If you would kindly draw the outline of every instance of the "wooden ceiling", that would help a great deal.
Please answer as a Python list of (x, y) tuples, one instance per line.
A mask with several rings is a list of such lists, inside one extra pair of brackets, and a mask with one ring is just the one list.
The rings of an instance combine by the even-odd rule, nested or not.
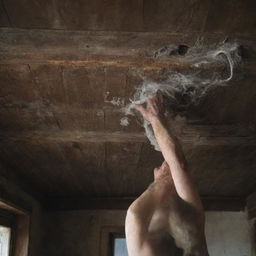
[[(255, 190), (256, 182), (256, 140), (255, 135), (256, 113), (255, 49), (256, 35), (256, 5), (254, 1), (247, 0), (231, 1), (196, 1), (110, 0), (84, 1), (58, 0), (41, 1), (37, 0), (0, 0), (0, 99), (0, 174), (21, 185), (26, 191), (43, 200), (54, 198), (83, 197), (118, 198), (138, 196), (153, 179), (152, 169), (162, 161), (161, 154), (152, 149), (137, 118), (132, 118), (130, 127), (120, 126), (120, 119), (123, 115), (119, 108), (104, 101), (105, 94), (109, 91), (109, 97), (123, 97), (127, 103), (141, 81), (140, 74), (150, 77), (159, 77), (167, 70), (197, 70), (181, 58), (153, 59), (153, 52), (164, 45), (173, 44), (185, 44), (192, 47), (199, 39), (206, 45), (223, 41), (226, 37), (243, 45), (244, 53), (242, 65), (237, 71), (233, 81), (227, 86), (211, 90), (200, 102), (183, 113), (187, 123), (182, 128), (179, 133), (190, 168), (202, 196), (235, 197), (244, 198)], [(221, 67), (204, 66), (205, 73)]]

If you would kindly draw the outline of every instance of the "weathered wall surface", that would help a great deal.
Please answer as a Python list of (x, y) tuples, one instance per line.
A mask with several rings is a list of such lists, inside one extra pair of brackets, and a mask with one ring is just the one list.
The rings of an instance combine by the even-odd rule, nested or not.
[[(45, 244), (41, 255), (46, 256), (96, 256), (100, 255), (100, 235), (102, 227), (107, 226), (124, 226), (125, 211), (108, 211), (73, 211), (49, 212), (45, 214), (45, 223), (46, 231), (44, 239)], [(209, 250), (211, 256), (252, 256), (252, 244), (250, 234), (250, 226), (245, 213), (243, 212), (207, 212), (206, 217), (206, 231)]]
[(207, 212), (206, 217), (206, 236), (210, 255), (213, 256), (252, 256), (252, 250), (251, 229), (245, 212)]
[(49, 212), (45, 214), (45, 225), (46, 231), (45, 236), (43, 239), (44, 243), (43, 251), (41, 255), (46, 256), (96, 256), (100, 255), (100, 236), (102, 227), (109, 226), (123, 226), (125, 218), (125, 211), (109, 211), (83, 211)]

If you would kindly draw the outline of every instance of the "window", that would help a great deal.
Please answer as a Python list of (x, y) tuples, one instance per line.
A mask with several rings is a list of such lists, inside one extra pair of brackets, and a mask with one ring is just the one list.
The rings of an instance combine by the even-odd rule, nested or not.
[(128, 253), (126, 243), (126, 239), (122, 237), (115, 237), (113, 243), (114, 241), (113, 252), (113, 256), (128, 256)]
[(15, 222), (15, 216), (11, 213), (5, 210), (0, 208), (0, 256), (11, 256), (12, 254), (12, 248), (11, 244), (13, 239), (13, 230)]
[(28, 213), (24, 211), (19, 208), (16, 208), (12, 205), (2, 201), (0, 201), (0, 256), (27, 256), (28, 243), (29, 235), (29, 217)]
[(0, 225), (0, 256), (9, 256), (10, 252), (10, 248), (11, 234), (11, 228), (3, 226)]
[(104, 226), (106, 227), (102, 227), (101, 232), (100, 254), (100, 256), (128, 256), (127, 248), (126, 246), (125, 231), (124, 227), (108, 226)]

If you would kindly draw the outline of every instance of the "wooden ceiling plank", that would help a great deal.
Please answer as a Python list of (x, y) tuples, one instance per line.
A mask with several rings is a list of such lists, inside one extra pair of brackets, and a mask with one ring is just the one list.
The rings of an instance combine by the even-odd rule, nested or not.
[[(80, 130), (64, 131), (26, 131), (17, 133), (15, 132), (0, 132), (0, 137), (2, 141), (9, 140), (31, 140), (62, 141), (95, 142), (146, 142), (147, 139), (144, 133), (118, 132), (107, 132), (85, 131)], [(252, 130), (245, 130), (243, 126), (240, 132), (235, 133), (240, 135), (231, 134), (235, 126), (230, 126), (230, 133), (226, 135), (227, 125), (222, 133), (222, 126), (220, 125), (215, 127), (211, 126), (196, 126), (194, 129), (194, 135), (191, 134), (191, 128), (189, 128), (188, 134), (185, 129), (179, 137), (181, 141), (184, 145), (199, 146), (207, 145), (207, 146), (230, 145), (228, 146), (243, 145), (256, 145), (256, 139), (255, 135)], [(216, 131), (214, 134), (212, 131), (212, 129)]]
[[(66, 66), (112, 66), (127, 67), (131, 66), (138, 67), (145, 67), (183, 69), (197, 68), (192, 66), (190, 60), (177, 56), (157, 59), (153, 57), (155, 51), (164, 46), (172, 44), (177, 45), (184, 44), (190, 46), (195, 44), (199, 36), (204, 38), (204, 44), (213, 44), (221, 42), (227, 36), (221, 33), (217, 34), (182, 33), (158, 32), (124, 32), (90, 31), (77, 31), (33, 30), (0, 28), (0, 63), (7, 64), (15, 63), (36, 64), (50, 64)], [(240, 44), (254, 48), (255, 36), (248, 37), (244, 36), (234, 35), (233, 38)], [(223, 69), (225, 63), (217, 63), (200, 66), (200, 69), (218, 68)]]

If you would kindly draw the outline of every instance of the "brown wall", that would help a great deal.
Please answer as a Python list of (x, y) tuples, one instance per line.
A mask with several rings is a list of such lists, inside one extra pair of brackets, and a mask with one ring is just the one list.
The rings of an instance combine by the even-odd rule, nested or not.
[(101, 232), (104, 227), (109, 226), (123, 226), (125, 218), (125, 211), (114, 211), (110, 210), (92, 211), (73, 211), (49, 212), (44, 214), (45, 225), (46, 231), (43, 239), (44, 243), (43, 249), (41, 255), (46, 256), (96, 256), (100, 255)]
[(34, 205), (30, 220), (30, 232), (29, 241), (28, 256), (38, 256), (41, 249), (41, 246), (43, 246), (42, 233), (43, 235), (42, 217), (42, 213), (40, 205)]

